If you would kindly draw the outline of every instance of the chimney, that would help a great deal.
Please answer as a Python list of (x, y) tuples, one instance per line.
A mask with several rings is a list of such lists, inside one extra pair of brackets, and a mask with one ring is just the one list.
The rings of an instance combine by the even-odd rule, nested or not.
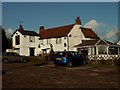
[(77, 25), (81, 25), (81, 21), (79, 15), (75, 20), (75, 24)]
[(41, 30), (42, 32), (44, 30), (44, 26), (40, 26), (39, 29), (39, 35)]
[(24, 30), (23, 26), (20, 24), (19, 30)]

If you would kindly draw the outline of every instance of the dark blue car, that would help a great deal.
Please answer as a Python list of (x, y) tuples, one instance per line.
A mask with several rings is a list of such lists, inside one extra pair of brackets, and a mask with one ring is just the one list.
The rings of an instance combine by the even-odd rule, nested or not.
[(83, 55), (79, 54), (77, 53), (79, 52), (71, 51), (60, 51), (58, 52), (57, 52), (54, 58), (54, 64), (58, 65), (62, 64), (60, 65), (65, 65), (69, 67), (72, 67), (74, 65), (82, 65), (83, 64), (85, 59)]

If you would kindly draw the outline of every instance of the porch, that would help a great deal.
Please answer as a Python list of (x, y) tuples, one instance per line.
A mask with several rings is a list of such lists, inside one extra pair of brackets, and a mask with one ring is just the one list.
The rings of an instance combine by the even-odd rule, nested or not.
[(118, 63), (120, 60), (120, 46), (116, 44), (111, 43), (106, 41), (104, 41), (100, 39), (101, 40), (86, 40), (84, 41), (80, 44), (74, 47), (76, 47), (78, 51), (78, 52), (84, 54), (86, 56), (86, 60), (91, 63), (92, 61), (92, 63), (96, 63), (99, 64), (104, 62), (105, 64), (105, 61), (107, 65), (109, 63), (113, 64), (112, 63), (114, 64), (114, 62)]

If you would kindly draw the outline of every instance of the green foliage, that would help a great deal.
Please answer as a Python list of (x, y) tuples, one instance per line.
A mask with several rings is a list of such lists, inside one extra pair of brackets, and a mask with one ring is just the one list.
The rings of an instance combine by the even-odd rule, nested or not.
[(5, 52), (8, 46), (8, 40), (4, 29), (2, 29), (2, 52)]
[(37, 64), (42, 64), (46, 62), (45, 58), (44, 57), (36, 56), (29, 56), (30, 60), (29, 63), (34, 64), (34, 65)]

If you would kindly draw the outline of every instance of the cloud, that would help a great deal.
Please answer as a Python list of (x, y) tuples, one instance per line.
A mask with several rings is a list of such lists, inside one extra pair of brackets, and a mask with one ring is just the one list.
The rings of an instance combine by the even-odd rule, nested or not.
[(97, 24), (96, 20), (90, 20), (89, 22), (84, 25), (84, 27), (90, 28), (94, 28), (98, 27), (98, 22)]
[(11, 38), (11, 34), (12, 35), (14, 31), (10, 28), (9, 28), (5, 30), (6, 34), (7, 37), (10, 38)]
[(111, 40), (109, 41), (116, 42), (118, 39), (118, 30), (116, 25), (111, 25), (111, 26), (103, 23), (101, 22), (97, 22), (97, 21), (93, 19), (91, 20), (84, 25), (84, 27), (88, 28), (92, 28), (100, 37), (106, 40)]
[(119, 41), (119, 37), (117, 36), (119, 36), (119, 32), (118, 29), (113, 29), (115, 30), (111, 30), (111, 31), (107, 33), (105, 38), (114, 42), (115, 43), (117, 43)]
[(113, 30), (106, 34), (106, 38), (110, 39), (111, 38), (118, 35), (118, 30), (116, 29), (114, 30)]
[(96, 29), (96, 30), (100, 28), (100, 27), (104, 27), (107, 26), (103, 23), (97, 22), (97, 21), (93, 19), (91, 20), (87, 23), (84, 25), (84, 27), (89, 28)]

